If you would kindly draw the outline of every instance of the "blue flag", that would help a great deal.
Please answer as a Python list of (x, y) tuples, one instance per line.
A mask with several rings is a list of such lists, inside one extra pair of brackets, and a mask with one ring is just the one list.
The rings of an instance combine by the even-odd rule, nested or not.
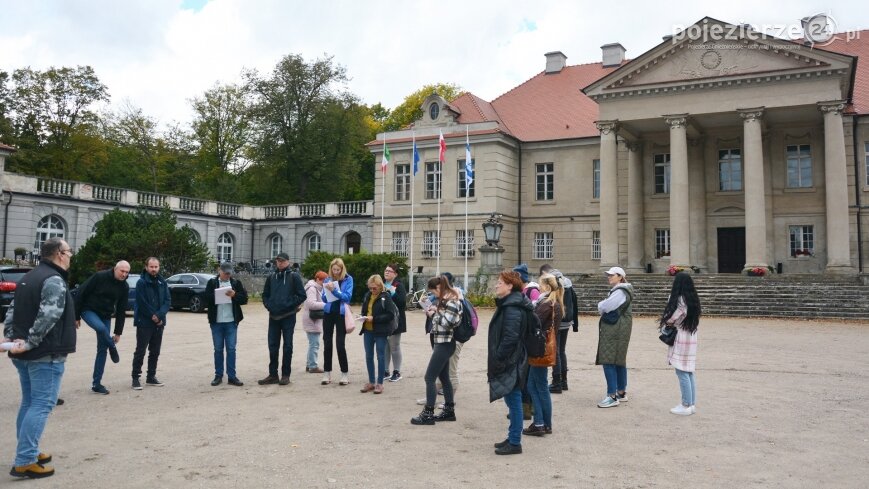
[(414, 177), (417, 174), (418, 170), (418, 164), (420, 160), (420, 158), (417, 146), (415, 140), (413, 142), (413, 173)]
[(473, 161), (471, 157), (471, 150), (470, 145), (468, 140), (466, 138), (466, 153), (465, 166), (466, 188), (466, 196), (469, 192), (469, 189), (474, 179), (474, 174)]

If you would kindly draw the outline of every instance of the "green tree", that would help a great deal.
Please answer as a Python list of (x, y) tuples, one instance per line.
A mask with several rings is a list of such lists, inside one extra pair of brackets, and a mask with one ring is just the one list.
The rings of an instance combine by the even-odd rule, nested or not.
[(434, 93), (436, 93), (448, 101), (452, 101), (464, 92), (458, 85), (450, 83), (436, 83), (426, 85), (406, 97), (402, 103), (389, 112), (388, 117), (384, 120), (380, 129), (382, 131), (396, 131), (406, 127), (420, 118), (423, 114), (423, 110), (421, 106), (426, 97)]
[(359, 194), (358, 170), (360, 165), (369, 165), (368, 180), (374, 180), (369, 166), (374, 160), (367, 155), (360, 160), (361, 154), (357, 150), (372, 138), (365, 120), (368, 110), (359, 104), (357, 98), (342, 88), (348, 79), (344, 67), (334, 64), (330, 56), (307, 63), (300, 55), (287, 55), (277, 64), (270, 76), (265, 77), (255, 71), (245, 73), (246, 86), (253, 98), (252, 120), (256, 137), (252, 146), (251, 175), (257, 175), (258, 179), (245, 178), (245, 186), (249, 201), (256, 204), (340, 200)]
[(174, 214), (167, 209), (156, 212), (141, 209), (131, 212), (116, 209), (106, 214), (96, 225), (96, 232), (74, 256), (70, 270), (71, 283), (81, 283), (94, 272), (112, 267), (116, 262), (123, 259), (130, 262), (132, 271), (136, 273), (143, 265), (145, 259), (151, 256), (159, 258), (161, 262), (161, 273), (167, 276), (184, 271), (198, 271), (206, 268), (209, 258), (207, 247), (196, 239), (194, 231), (186, 225), (179, 228)]

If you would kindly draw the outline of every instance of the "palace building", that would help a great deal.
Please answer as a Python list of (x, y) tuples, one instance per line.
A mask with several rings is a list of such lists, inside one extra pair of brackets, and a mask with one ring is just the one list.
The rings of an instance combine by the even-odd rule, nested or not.
[[(771, 267), (783, 273), (852, 274), (863, 271), (869, 225), (866, 215), (869, 183), (869, 30), (838, 34), (828, 41), (813, 44), (764, 36), (748, 28), (706, 18), (629, 61), (621, 44), (603, 45), (601, 62), (569, 66), (562, 52), (545, 53), (545, 68), (527, 81), (489, 102), (468, 92), (450, 102), (433, 93), (423, 102), (424, 115), (405, 130), (380, 135), (368, 145), (380, 164), (385, 142), (391, 154), (386, 174), (376, 171), (372, 250), (413, 254), (414, 264), (460, 270), (467, 254), (471, 271), (480, 267), (481, 224), (493, 213), (500, 215), (504, 265), (527, 262), (530, 268), (553, 262), (563, 271), (592, 273), (618, 264), (630, 271), (664, 272), (671, 266), (692, 267), (704, 273), (739, 273), (755, 267)], [(469, 188), (465, 179), (466, 139), (470, 145), (474, 172)], [(439, 162), (439, 135), (446, 140), (445, 162)], [(419, 148), (418, 172), (413, 171), (413, 144)]]

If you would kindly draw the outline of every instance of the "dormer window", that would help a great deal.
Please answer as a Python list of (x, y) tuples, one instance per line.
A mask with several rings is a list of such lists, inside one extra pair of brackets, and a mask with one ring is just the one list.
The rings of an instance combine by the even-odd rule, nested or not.
[(429, 113), (431, 120), (436, 120), (439, 114), (439, 105), (436, 103), (432, 103), (429, 109)]

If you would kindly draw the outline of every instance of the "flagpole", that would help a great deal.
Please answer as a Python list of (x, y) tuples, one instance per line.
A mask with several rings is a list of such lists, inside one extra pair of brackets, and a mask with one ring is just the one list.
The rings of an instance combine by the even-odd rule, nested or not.
[(382, 158), (382, 187), (381, 210), (381, 233), (380, 252), (383, 253), (384, 251), (384, 223), (385, 201), (386, 200), (385, 189), (386, 174), (387, 168), (383, 164), (383, 159), (387, 158), (388, 152), (386, 144), (387, 138), (387, 134), (388, 133), (384, 132), (384, 152)]
[(445, 159), (445, 141), (441, 129), (440, 133), (439, 144), (439, 171), (438, 188), (437, 217), (437, 231), (438, 243), (436, 267), (436, 276), (440, 276), (440, 256), (442, 236), (441, 229), (441, 208), (443, 176), (443, 167)]
[(416, 155), (415, 132), (412, 132), (412, 136), (411, 161), (411, 217), (409, 241), (410, 269), (409, 272), (410, 289), (413, 293), (415, 287), (414, 278), (414, 256), (413, 252), (414, 218), (414, 194), (416, 167), (416, 163), (415, 159)]
[(471, 163), (469, 160), (470, 156), (469, 143), (469, 134), (468, 125), (466, 125), (466, 150), (465, 173), (466, 186), (465, 207), (464, 244), (464, 285), (466, 292), (469, 288), (468, 275), (468, 259), (469, 251), (468, 242), (469, 238), (468, 233), (468, 206), (470, 182), (467, 169)]

